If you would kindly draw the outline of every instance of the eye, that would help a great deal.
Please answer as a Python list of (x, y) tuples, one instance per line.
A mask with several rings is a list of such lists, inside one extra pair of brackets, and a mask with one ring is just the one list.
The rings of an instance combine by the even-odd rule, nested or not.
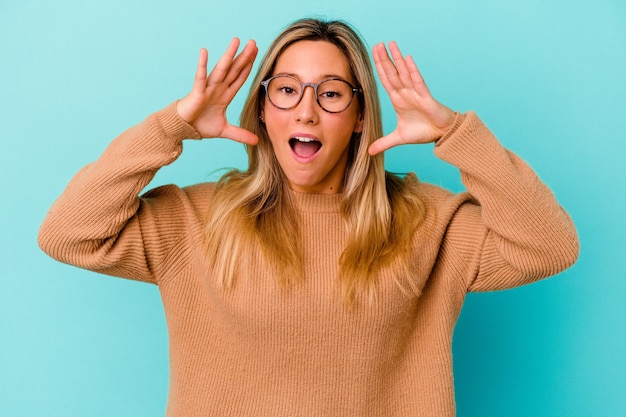
[(346, 97), (350, 97), (350, 88), (348, 84), (341, 80), (334, 79), (330, 79), (323, 82), (319, 85), (318, 90), (318, 98), (327, 102), (342, 100)]
[(284, 94), (287, 95), (295, 94), (295, 89), (289, 86), (281, 86), (283, 87), (279, 87), (278, 90), (279, 91)]
[(284, 96), (295, 96), (299, 95), (300, 91), (300, 87), (298, 83), (291, 79), (287, 77), (278, 77), (273, 80), (271, 84), (271, 90), (276, 92), (276, 94)]
[(325, 91), (320, 94), (321, 97), (329, 99), (338, 98), (341, 96), (341, 93), (337, 91), (327, 90), (329, 91)]

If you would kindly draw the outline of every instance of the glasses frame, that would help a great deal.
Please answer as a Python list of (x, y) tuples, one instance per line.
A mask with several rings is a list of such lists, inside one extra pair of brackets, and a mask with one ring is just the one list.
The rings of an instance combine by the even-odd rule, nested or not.
[[(289, 75), (279, 74), (271, 77), (259, 83), (265, 88), (265, 93), (270, 103), (275, 107), (282, 110), (289, 110), (295, 108), (302, 100), (306, 87), (313, 87), (315, 99), (319, 107), (326, 112), (335, 114), (343, 112), (349, 108), (354, 98), (355, 94), (362, 93), (363, 90), (354, 86), (350, 83), (342, 78), (336, 77), (327, 78), (317, 83), (307, 82), (306, 83), (301, 81), (297, 78)], [(330, 111), (323, 107), (319, 100), (317, 92), (318, 86), (327, 81), (332, 81), (334, 80), (343, 82), (350, 86), (352, 94), (345, 108), (339, 111)], [(284, 77), (292, 79), (301, 85), (301, 88), (299, 96), (297, 100), (292, 106), (286, 107), (281, 107), (277, 105), (272, 101), (268, 91), (269, 84), (274, 78)]]

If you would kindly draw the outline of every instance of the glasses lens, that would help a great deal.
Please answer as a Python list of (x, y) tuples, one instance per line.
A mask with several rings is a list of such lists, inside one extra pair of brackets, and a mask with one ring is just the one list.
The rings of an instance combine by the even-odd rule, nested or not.
[(330, 112), (340, 112), (346, 109), (350, 105), (353, 95), (352, 88), (346, 81), (332, 79), (322, 82), (318, 87), (318, 101), (322, 108)]
[[(320, 106), (325, 110), (329, 112), (343, 112), (350, 104), (354, 94), (351, 85), (346, 81), (339, 79), (329, 79), (320, 83), (317, 88), (317, 100)], [(278, 76), (271, 79), (266, 87), (269, 99), (274, 106), (283, 109), (289, 109), (295, 107), (301, 98), (303, 86), (301, 82), (294, 78), (289, 76)]]
[(267, 91), (270, 101), (276, 106), (280, 108), (287, 109), (296, 105), (300, 97), (302, 85), (294, 78), (285, 76), (279, 76), (271, 80), (267, 87)]

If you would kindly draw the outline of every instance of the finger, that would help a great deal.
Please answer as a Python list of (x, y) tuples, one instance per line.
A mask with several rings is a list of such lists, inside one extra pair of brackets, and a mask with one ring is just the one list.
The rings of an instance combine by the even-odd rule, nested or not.
[(205, 48), (201, 48), (199, 56), (193, 88), (195, 90), (204, 90), (205, 84), (206, 84), (207, 70), (208, 53)]
[(251, 132), (245, 129), (228, 124), (225, 128), (222, 134), (222, 138), (230, 139), (242, 143), (250, 145), (256, 145), (258, 142), (258, 136)]
[(383, 85), (387, 92), (402, 88), (402, 83), (400, 80), (395, 66), (389, 57), (385, 44), (381, 43), (374, 47), (374, 58), (376, 70)]
[(404, 86), (411, 86), (412, 84), (411, 75), (408, 68), (404, 58), (396, 42), (392, 40), (389, 44), (389, 49), (393, 58), (393, 62), (395, 66), (397, 72), (401, 81)]
[(422, 96), (430, 96), (430, 92), (416, 64), (411, 56), (407, 56), (406, 59), (407, 67), (410, 74), (412, 84), (415, 90)]
[(220, 82), (224, 80), (224, 78), (227, 74), (233, 60), (236, 54), (240, 44), (240, 40), (235, 37), (231, 41), (226, 51), (221, 57), (209, 75), (206, 83)]
[(253, 61), (248, 63), (237, 73), (237, 77), (230, 83), (229, 89), (236, 93), (246, 81), (252, 69), (253, 65)]
[(385, 151), (391, 148), (405, 143), (398, 138), (394, 131), (388, 135), (382, 137), (373, 142), (368, 149), (369, 154), (373, 156)]
[(234, 83), (237, 90), (247, 78), (251, 69), (257, 54), (258, 50), (254, 41), (250, 39), (241, 53), (233, 60), (229, 69), (224, 78), (224, 83), (229, 86)]
[(243, 85), (247, 79), (252, 69), (253, 65), (253, 61), (249, 61), (251, 62), (246, 63), (244, 67), (239, 70), (236, 75), (236, 78), (232, 80), (228, 86), (224, 89), (222, 94), (222, 98), (225, 102), (230, 103), (231, 101)]
[(391, 87), (391, 85), (383, 66), (383, 53), (387, 54), (381, 50), (385, 48), (383, 43), (379, 43), (373, 47), (372, 53), (376, 70), (380, 80), (386, 90), (389, 90)]

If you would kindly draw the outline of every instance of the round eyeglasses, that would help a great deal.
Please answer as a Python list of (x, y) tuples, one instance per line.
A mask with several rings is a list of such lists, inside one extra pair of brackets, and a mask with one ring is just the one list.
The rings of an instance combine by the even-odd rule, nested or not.
[(277, 75), (261, 82), (262, 87), (263, 86), (271, 104), (280, 109), (285, 110), (293, 108), (299, 104), (303, 96), (306, 87), (311, 87), (313, 88), (316, 101), (323, 110), (330, 113), (340, 113), (347, 109), (350, 105), (356, 93), (361, 93), (362, 89), (354, 87), (346, 81), (340, 78), (330, 78), (323, 80), (318, 83), (304, 83), (294, 77), (287, 75)]

